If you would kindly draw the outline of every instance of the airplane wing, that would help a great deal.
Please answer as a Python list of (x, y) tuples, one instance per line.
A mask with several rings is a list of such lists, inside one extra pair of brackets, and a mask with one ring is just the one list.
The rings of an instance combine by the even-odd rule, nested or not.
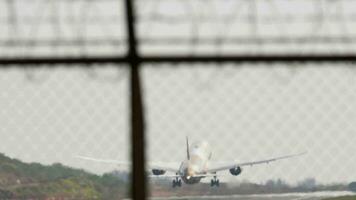
[(113, 164), (125, 166), (129, 166), (132, 164), (129, 162), (116, 160), (108, 159), (100, 159), (84, 156), (75, 156), (75, 158), (79, 158), (79, 159), (91, 161), (101, 163)]
[[(113, 164), (121, 166), (125, 166), (129, 167), (131, 166), (131, 162), (125, 161), (116, 160), (112, 159), (100, 159), (91, 157), (83, 156), (74, 156), (77, 158), (84, 160), (96, 162), (101, 163), (109, 164)], [(158, 170), (162, 170), (171, 172), (175, 173), (178, 172), (178, 168), (176, 169), (172, 167), (168, 166), (164, 166), (168, 163), (164, 164), (160, 162), (154, 162), (152, 163), (148, 163), (148, 167), (151, 171), (153, 169)]]
[[(152, 178), (175, 178), (177, 177), (179, 178), (183, 175), (177, 174), (175, 175), (150, 175), (147, 177)], [(214, 174), (197, 174), (190, 177), (193, 178), (202, 178), (215, 177), (218, 175)], [(221, 175), (218, 176), (221, 177)]]
[(234, 163), (226, 165), (225, 165), (218, 167), (209, 169), (205, 172), (210, 173), (215, 173), (219, 171), (227, 170), (233, 168), (247, 166), (251, 166), (261, 164), (268, 164), (268, 163), (280, 160), (291, 158), (299, 156), (306, 154), (306, 152), (302, 153), (296, 154), (284, 156), (273, 158), (268, 159), (264, 160), (248, 162), (240, 163)]

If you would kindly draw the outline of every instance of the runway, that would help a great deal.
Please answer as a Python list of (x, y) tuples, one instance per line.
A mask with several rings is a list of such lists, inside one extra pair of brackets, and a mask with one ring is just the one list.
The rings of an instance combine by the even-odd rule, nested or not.
[(231, 195), (223, 196), (225, 195), (213, 196), (191, 196), (169, 197), (157, 197), (149, 198), (152, 200), (161, 200), (165, 199), (174, 200), (191, 200), (212, 199), (237, 200), (319, 200), (332, 197), (347, 196), (355, 195), (355, 193), (344, 191), (346, 192), (324, 192), (302, 193), (297, 193), (275, 194), (269, 194), (247, 195)]

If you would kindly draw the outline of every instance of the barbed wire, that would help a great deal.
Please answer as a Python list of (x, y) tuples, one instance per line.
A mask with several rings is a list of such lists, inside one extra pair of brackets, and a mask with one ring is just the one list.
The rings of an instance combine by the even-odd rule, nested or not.
[[(353, 53), (356, 49), (356, 30), (352, 28), (356, 25), (356, 12), (352, 8), (356, 6), (356, 1), (350, 0), (245, 0), (186, 0), (182, 1), (174, 0), (140, 0), (135, 3), (138, 17), (137, 26), (141, 53), (186, 53), (190, 54), (203, 53), (212, 53), (216, 55), (231, 54), (245, 54), (285, 52), (310, 54), (315, 53)], [(6, 58), (45, 55), (53, 56), (80, 55), (80, 56), (125, 54), (127, 50), (127, 43), (125, 33), (125, 20), (123, 2), (115, 0), (62, 0), (58, 1), (50, 0), (8, 0), (0, 2), (0, 24), (2, 34), (0, 34), (0, 57)], [(38, 81), (42, 80), (33, 69), (25, 69), (25, 76), (27, 80)], [(90, 69), (87, 73), (89, 77), (100, 80), (107, 79), (97, 75), (95, 70)], [(108, 78), (110, 81), (120, 80), (120, 75)]]
[[(137, 2), (139, 40), (144, 52), (157, 48), (170, 48), (172, 52), (180, 51), (179, 47), (188, 53), (195, 52), (204, 52), (201, 48), (206, 48), (217, 53), (227, 48), (242, 48), (242, 51), (251, 52), (260, 51), (259, 45), (268, 45), (268, 49), (278, 48), (282, 45), (289, 44), (298, 46), (293, 52), (326, 50), (330, 52), (354, 52), (356, 41), (356, 32), (353, 28), (356, 24), (356, 13), (352, 8), (356, 6), (356, 1), (348, 0), (322, 0), (302, 1), (290, 0), (286, 1), (276, 0), (256, 0), (252, 1), (240, 0), (226, 0), (222, 1), (212, 0), (187, 0), (183, 1), (171, 0), (146, 0)], [(34, 55), (46, 53), (53, 55), (71, 54), (75, 53), (83, 55), (94, 54), (122, 54), (126, 51), (125, 20), (121, 1), (111, 0), (100, 1), (94, 0), (55, 1), (39, 0), (7, 0), (0, 2), (0, 23), (2, 30), (0, 37), (0, 55), (4, 57), (13, 56)], [(244, 49), (240, 46), (250, 46), (257, 45), (257, 47)], [(302, 45), (311, 45), (307, 49)], [(291, 50), (286, 46), (285, 50)]]

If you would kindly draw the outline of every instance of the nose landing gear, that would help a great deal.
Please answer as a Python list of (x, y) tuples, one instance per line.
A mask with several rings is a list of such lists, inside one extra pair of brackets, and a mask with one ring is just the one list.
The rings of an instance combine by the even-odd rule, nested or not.
[(181, 187), (182, 185), (182, 180), (180, 178), (176, 177), (172, 182), (172, 186), (173, 188), (177, 187)]
[(218, 177), (214, 176), (214, 179), (211, 179), (211, 187), (215, 187), (213, 186), (219, 187), (220, 184), (219, 179), (216, 178)]

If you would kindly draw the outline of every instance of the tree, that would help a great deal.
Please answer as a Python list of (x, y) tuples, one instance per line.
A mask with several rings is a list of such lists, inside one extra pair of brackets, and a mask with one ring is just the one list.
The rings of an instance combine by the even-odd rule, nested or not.
[(355, 192), (356, 192), (356, 182), (353, 182), (349, 184), (349, 190)]
[(308, 190), (312, 189), (316, 187), (316, 180), (313, 178), (306, 178), (306, 179), (298, 183), (298, 187), (305, 189), (309, 189)]

